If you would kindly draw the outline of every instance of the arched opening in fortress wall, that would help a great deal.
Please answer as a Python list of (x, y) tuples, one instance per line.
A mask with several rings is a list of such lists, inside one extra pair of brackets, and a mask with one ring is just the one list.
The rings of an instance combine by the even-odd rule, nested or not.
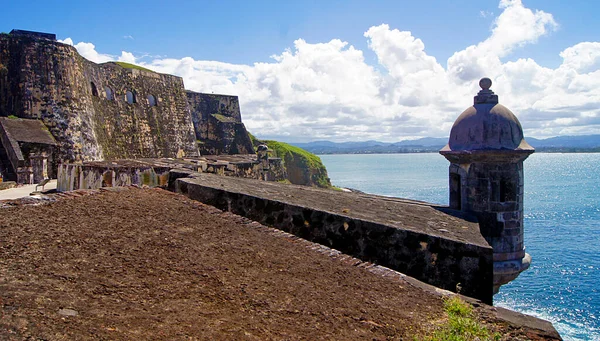
[(109, 87), (107, 87), (109, 86), (105, 87), (106, 99), (109, 100), (113, 100), (114, 98), (114, 94), (113, 90)]
[(151, 94), (150, 94), (147, 96), (148, 104), (151, 108), (152, 107), (157, 105), (157, 101), (155, 96)]
[(93, 96), (98, 97), (98, 91), (96, 86), (94, 82), (90, 82), (92, 94)]
[(129, 90), (126, 93), (126, 100), (128, 104), (132, 104), (137, 103), (136, 97), (135, 93)]

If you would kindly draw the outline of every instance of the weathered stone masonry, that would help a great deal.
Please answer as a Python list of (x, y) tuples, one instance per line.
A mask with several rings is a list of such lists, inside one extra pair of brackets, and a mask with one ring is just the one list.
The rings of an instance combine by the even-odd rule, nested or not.
[[(113, 63), (99, 65), (91, 62), (80, 56), (74, 47), (47, 39), (12, 34), (0, 36), (0, 62), (6, 70), (0, 80), (0, 113), (7, 116), (14, 115), (18, 117), (42, 120), (56, 139), (59, 147), (59, 159), (68, 162), (133, 157), (175, 157), (179, 151), (191, 156), (197, 155), (193, 127), (187, 106), (187, 101), (181, 78), (135, 69), (127, 69)], [(126, 91), (134, 92), (136, 99), (135, 103), (127, 103)], [(150, 106), (147, 99), (148, 94), (156, 97), (158, 105)]]
[(115, 63), (95, 64), (80, 56), (74, 47), (57, 42), (52, 34), (16, 30), (8, 34), (0, 34), (0, 116), (15, 116), (19, 118), (42, 120), (56, 140), (56, 156), (51, 168), (55, 174), (59, 163), (135, 158), (196, 157), (200, 155), (198, 145), (200, 145), (204, 154), (245, 154), (254, 153), (247, 131), (242, 123), (237, 96), (199, 94), (185, 91), (183, 81), (180, 77), (152, 72), (138, 68), (123, 67)]
[(21, 119), (13, 117), (0, 117), (0, 174), (16, 179), (18, 183), (38, 183), (44, 179), (51, 177), (55, 177), (52, 166), (53, 161), (56, 156), (56, 142), (53, 137), (42, 122), (38, 120)]
[(254, 149), (251, 141), (242, 122), (238, 96), (231, 96), (215, 94), (206, 94), (187, 91), (187, 97), (191, 112), (195, 130), (195, 134), (200, 152), (203, 155), (234, 154), (254, 154)]
[[(114, 63), (109, 63), (98, 65), (86, 61), (86, 78), (89, 82), (89, 88), (94, 112), (93, 118), (96, 140), (102, 149), (102, 159), (154, 157), (198, 156), (194, 135), (182, 79), (175, 76), (130, 68), (124, 68)], [(93, 88), (97, 88), (97, 96), (91, 92)]]
[(265, 160), (258, 160), (256, 155), (238, 155), (207, 156), (190, 159), (176, 159), (170, 158), (152, 159), (148, 158), (105, 161), (95, 161), (72, 164), (63, 163), (58, 166), (57, 189), (62, 192), (83, 189), (95, 189), (133, 185), (154, 187), (159, 186), (166, 187), (169, 170), (183, 168), (193, 171), (210, 173), (222, 176), (228, 176), (257, 179), (272, 181), (278, 181), (286, 179), (285, 171), (280, 158), (269, 158)]

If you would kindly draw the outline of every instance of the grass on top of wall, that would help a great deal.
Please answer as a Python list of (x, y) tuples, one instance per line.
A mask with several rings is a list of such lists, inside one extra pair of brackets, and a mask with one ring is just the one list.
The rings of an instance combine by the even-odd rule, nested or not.
[(135, 69), (151, 72), (155, 72), (151, 70), (138, 65), (133, 64), (124, 62), (114, 62), (118, 65), (124, 68)]

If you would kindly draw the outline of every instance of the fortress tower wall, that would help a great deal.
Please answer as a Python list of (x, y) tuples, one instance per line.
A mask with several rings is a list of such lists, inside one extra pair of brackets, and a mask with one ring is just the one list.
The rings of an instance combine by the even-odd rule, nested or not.
[(84, 60), (73, 47), (48, 39), (42, 39), (26, 35), (11, 35), (1, 34), (0, 39), (0, 115), (5, 116), (13, 115), (20, 118), (41, 119), (58, 142), (59, 159), (74, 161), (101, 159), (103, 155), (102, 150), (96, 142), (94, 122), (92, 118), (94, 111), (88, 82), (84, 74)]
[(207, 155), (226, 154), (253, 154), (254, 150), (249, 136), (241, 119), (241, 115), (239, 101), (237, 96), (233, 96), (214, 94), (206, 94), (187, 91), (187, 98), (195, 128), (195, 132), (201, 154)]

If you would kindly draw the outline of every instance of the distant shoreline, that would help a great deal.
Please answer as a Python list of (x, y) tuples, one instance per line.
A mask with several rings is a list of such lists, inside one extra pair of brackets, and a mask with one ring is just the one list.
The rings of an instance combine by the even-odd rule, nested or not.
[[(376, 154), (421, 153), (436, 153), (448, 143), (448, 138), (437, 138), (427, 137), (414, 140), (406, 140), (392, 143), (376, 141), (372, 140), (368, 141), (346, 142), (316, 141), (305, 143), (289, 143), (314, 154)], [(600, 152), (600, 135), (582, 135), (578, 136), (561, 136), (545, 139), (538, 139), (530, 137), (526, 137), (526, 141), (538, 152), (551, 153), (596, 153)]]
[[(397, 154), (425, 154), (438, 153), (439, 150), (423, 151), (401, 151), (379, 152), (347, 152), (343, 151), (337, 152), (320, 152), (308, 150), (308, 151), (317, 155), (374, 155)], [(561, 154), (580, 153), (600, 153), (600, 149), (574, 150), (565, 150), (555, 149), (557, 150), (540, 148), (541, 149), (535, 149), (535, 153)]]

